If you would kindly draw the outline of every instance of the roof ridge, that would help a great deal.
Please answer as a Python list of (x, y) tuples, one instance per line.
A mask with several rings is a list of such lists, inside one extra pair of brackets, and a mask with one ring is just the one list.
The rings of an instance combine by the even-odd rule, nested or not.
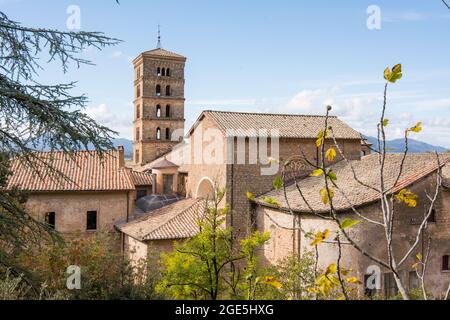
[[(326, 118), (326, 115), (317, 115), (299, 114), (295, 114), (275, 113), (255, 112), (246, 112), (236, 111), (216, 110), (205, 110), (202, 112), (207, 113), (225, 113), (238, 114), (259, 115), (280, 116), (285, 116), (306, 117), (313, 117)], [(332, 115), (329, 116), (329, 118), (338, 118), (338, 116)]]

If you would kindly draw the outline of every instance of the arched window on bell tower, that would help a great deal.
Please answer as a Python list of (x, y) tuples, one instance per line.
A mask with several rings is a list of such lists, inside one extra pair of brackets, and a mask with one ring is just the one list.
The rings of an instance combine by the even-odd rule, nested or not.
[(159, 66), (157, 69), (157, 76), (161, 76), (161, 69)]
[(166, 76), (169, 77), (171, 76), (170, 72), (170, 68), (167, 68), (166, 72)]
[(171, 96), (171, 89), (169, 85), (167, 86), (166, 87), (166, 96)]
[(170, 105), (166, 105), (166, 117), (169, 118), (171, 117), (171, 107)]
[(161, 106), (159, 105), (157, 105), (156, 110), (156, 116), (157, 118), (161, 118)]
[(156, 87), (156, 96), (159, 96), (157, 97), (161, 96), (161, 85), (158, 84)]
[(166, 69), (164, 68), (162, 68), (162, 76), (166, 76)]
[(170, 129), (168, 128), (166, 128), (166, 140), (170, 140)]
[(140, 119), (141, 117), (141, 106), (139, 105), (137, 105), (136, 110), (136, 119)]
[(156, 140), (161, 140), (161, 130), (162, 129), (158, 128), (156, 130)]

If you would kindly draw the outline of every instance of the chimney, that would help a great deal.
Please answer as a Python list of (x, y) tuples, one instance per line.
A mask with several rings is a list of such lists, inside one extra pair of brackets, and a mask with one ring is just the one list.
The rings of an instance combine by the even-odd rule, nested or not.
[(124, 148), (123, 146), (118, 146), (117, 148), (119, 155), (119, 160), (118, 158), (119, 164), (119, 168), (123, 168), (125, 167), (125, 163)]

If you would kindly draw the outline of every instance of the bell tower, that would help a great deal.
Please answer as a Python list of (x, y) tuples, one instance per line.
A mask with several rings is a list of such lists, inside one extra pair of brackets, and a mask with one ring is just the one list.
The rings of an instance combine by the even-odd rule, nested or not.
[(140, 54), (133, 62), (135, 75), (134, 86), (134, 126), (133, 161), (135, 165), (144, 165), (163, 155), (169, 151), (182, 140), (184, 133), (184, 105), (185, 101), (184, 94), (184, 69), (186, 61), (185, 57), (162, 48), (159, 33), (157, 48)]

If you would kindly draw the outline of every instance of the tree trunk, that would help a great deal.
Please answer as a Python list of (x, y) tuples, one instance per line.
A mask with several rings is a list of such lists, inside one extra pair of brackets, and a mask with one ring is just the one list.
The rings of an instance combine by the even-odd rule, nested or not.
[(394, 273), (394, 278), (398, 289), (401, 295), (404, 300), (410, 300), (408, 293), (404, 287), (402, 282), (400, 278), (399, 278), (395, 272)]

